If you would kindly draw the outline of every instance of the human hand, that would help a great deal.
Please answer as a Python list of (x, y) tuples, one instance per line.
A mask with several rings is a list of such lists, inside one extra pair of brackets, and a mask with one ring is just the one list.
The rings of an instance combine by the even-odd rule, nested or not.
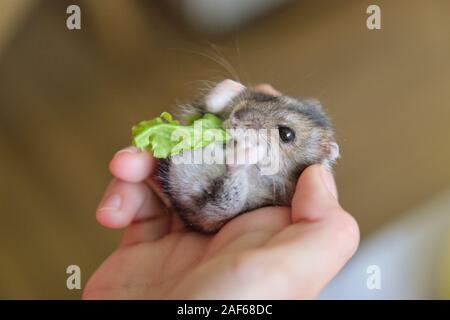
[[(359, 231), (355, 220), (338, 204), (336, 188), (332, 174), (320, 165), (309, 166), (301, 175), (290, 207), (266, 207), (243, 214), (228, 222), (216, 235), (205, 235), (186, 229), (176, 215), (167, 208), (149, 184), (152, 180), (152, 173), (157, 163), (148, 153), (130, 147), (117, 153), (110, 164), (110, 170), (115, 178), (107, 189), (97, 211), (97, 219), (102, 225), (112, 228), (127, 228), (119, 247), (97, 270), (86, 285), (82, 298), (91, 299), (311, 299), (317, 297), (321, 290), (336, 274), (355, 252), (359, 241)], [(275, 90), (269, 86), (262, 90)]]

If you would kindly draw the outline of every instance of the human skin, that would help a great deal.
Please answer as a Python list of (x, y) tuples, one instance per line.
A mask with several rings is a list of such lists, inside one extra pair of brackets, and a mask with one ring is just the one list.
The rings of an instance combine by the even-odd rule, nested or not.
[[(96, 215), (98, 222), (107, 228), (126, 228), (118, 249), (108, 257), (92, 276), (84, 288), (83, 299), (315, 299), (322, 289), (338, 272), (355, 252), (359, 242), (359, 230), (356, 221), (339, 204), (333, 175), (321, 165), (313, 165), (304, 170), (298, 181), (291, 207), (266, 207), (243, 214), (230, 221), (216, 234), (201, 234), (188, 229), (162, 201), (152, 178), (157, 162), (150, 154), (129, 147), (116, 153), (110, 164), (110, 171), (114, 177), (98, 207)], [(257, 90), (276, 95), (280, 94), (269, 85), (259, 85)]]

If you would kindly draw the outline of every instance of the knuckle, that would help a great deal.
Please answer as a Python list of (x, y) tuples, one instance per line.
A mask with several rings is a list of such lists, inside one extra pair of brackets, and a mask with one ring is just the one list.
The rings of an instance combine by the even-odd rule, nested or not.
[(342, 211), (336, 215), (337, 217), (335, 227), (335, 233), (337, 242), (341, 249), (343, 254), (346, 258), (350, 258), (355, 252), (359, 244), (360, 235), (359, 231), (359, 227), (357, 221), (350, 214), (345, 211)]

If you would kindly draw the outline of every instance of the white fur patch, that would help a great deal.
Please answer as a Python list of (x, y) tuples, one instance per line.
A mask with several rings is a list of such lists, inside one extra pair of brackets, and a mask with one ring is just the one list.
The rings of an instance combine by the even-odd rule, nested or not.
[(209, 92), (205, 99), (206, 107), (209, 112), (213, 113), (217, 113), (223, 110), (226, 106), (231, 100), (245, 89), (245, 86), (239, 83), (229, 79), (228, 79), (221, 82)]

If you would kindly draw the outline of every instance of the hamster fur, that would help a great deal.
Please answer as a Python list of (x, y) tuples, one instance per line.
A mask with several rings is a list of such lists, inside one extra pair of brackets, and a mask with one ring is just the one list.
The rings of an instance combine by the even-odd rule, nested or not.
[[(209, 233), (218, 231), (227, 221), (244, 212), (266, 206), (290, 206), (296, 183), (301, 173), (307, 166), (318, 163), (330, 168), (339, 155), (339, 150), (330, 121), (317, 100), (311, 99), (299, 100), (285, 96), (274, 96), (251, 90), (232, 80), (225, 80), (212, 89), (206, 96), (193, 103), (182, 108), (184, 115), (209, 112), (218, 115), (224, 122), (225, 127), (231, 129), (274, 129), (279, 138), (284, 137), (285, 139), (278, 139), (279, 161), (277, 172), (269, 175), (261, 174), (261, 168), (258, 163), (238, 165), (224, 163), (220, 164), (187, 164), (177, 163), (177, 158), (184, 155), (176, 155), (166, 159), (162, 159), (156, 177), (175, 210), (183, 221), (190, 227), (198, 231)], [(224, 149), (224, 143), (212, 143), (205, 148)], [(191, 157), (204, 150), (197, 149), (189, 152)]]

